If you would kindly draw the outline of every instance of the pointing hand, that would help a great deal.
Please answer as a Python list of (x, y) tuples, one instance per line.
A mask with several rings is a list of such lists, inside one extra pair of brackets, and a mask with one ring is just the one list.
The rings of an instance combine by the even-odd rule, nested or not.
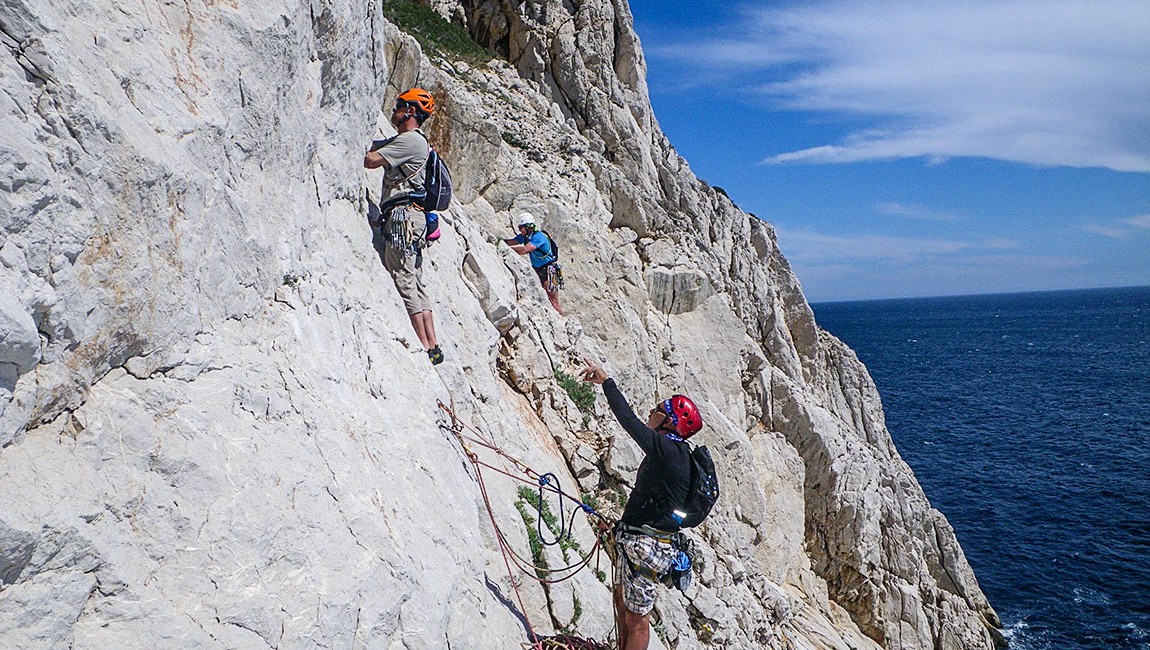
[(608, 375), (602, 368), (585, 359), (586, 367), (580, 373), (580, 378), (584, 381), (590, 382), (594, 384), (601, 385), (608, 379)]

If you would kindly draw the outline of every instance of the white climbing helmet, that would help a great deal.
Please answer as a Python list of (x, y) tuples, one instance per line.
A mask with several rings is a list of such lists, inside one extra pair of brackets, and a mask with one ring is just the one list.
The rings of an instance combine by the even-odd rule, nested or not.
[(527, 212), (524, 212), (519, 215), (518, 220), (517, 226), (520, 227), (529, 226), (534, 227), (536, 224), (533, 215)]

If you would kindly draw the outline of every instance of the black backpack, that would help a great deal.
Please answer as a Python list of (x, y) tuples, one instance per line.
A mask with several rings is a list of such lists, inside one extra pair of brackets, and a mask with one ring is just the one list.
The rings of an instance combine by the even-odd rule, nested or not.
[[(428, 155), (422, 166), (403, 182), (409, 181), (422, 171), (424, 175), (424, 195), (411, 195), (411, 201), (426, 212), (446, 210), (451, 202), (452, 194), (452, 183), (449, 169), (441, 157), (428, 142)], [(385, 175), (383, 182), (382, 196), (387, 196), (387, 189), (399, 185), (396, 181), (389, 182)], [(372, 152), (398, 137), (393, 135), (390, 139), (373, 141)], [(427, 135), (421, 130), (416, 130), (421, 135), (427, 140)]]
[(413, 201), (426, 211), (439, 211), (446, 210), (451, 202), (452, 194), (452, 183), (449, 169), (440, 155), (429, 145), (428, 155), (424, 168), (424, 182), (425, 194), (422, 198), (416, 197)]
[(677, 509), (686, 514), (679, 526), (686, 528), (697, 527), (708, 515), (719, 498), (719, 489), (717, 476), (712, 458), (706, 446), (699, 446), (691, 451), (691, 480), (690, 487), (685, 502)]
[(553, 238), (545, 231), (541, 230), (540, 233), (547, 237), (551, 248), (551, 255), (553, 259), (552, 262), (557, 262), (559, 258), (559, 250), (558, 246)]

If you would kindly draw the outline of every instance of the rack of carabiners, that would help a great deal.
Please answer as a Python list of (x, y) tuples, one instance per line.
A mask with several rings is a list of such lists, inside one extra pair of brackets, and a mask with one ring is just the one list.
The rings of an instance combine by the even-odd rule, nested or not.
[[(455, 437), (475, 471), (476, 482), (493, 528), (532, 643), (524, 646), (533, 650), (558, 650), (607, 647), (592, 640), (584, 640), (569, 636), (543, 637), (536, 634), (528, 619), (512, 566), (533, 579), (544, 584), (556, 584), (570, 579), (589, 564), (601, 548), (607, 549), (610, 557), (610, 538), (613, 528), (613, 522), (582, 501), (562, 490), (557, 477), (552, 473), (541, 474), (529, 466), (505, 452), (475, 427), (467, 423), (442, 401), (437, 401), (441, 414), (438, 426)], [(559, 511), (560, 530), (552, 541), (546, 541), (539, 530), (541, 542), (546, 545), (558, 544), (564, 537), (570, 535), (576, 513), (581, 511), (588, 515), (597, 533), (595, 544), (587, 554), (576, 562), (565, 567), (553, 568), (539, 566), (517, 553), (500, 528), (493, 511), (483, 474), (484, 468), (526, 484), (537, 487), (539, 491), (537, 507), (543, 509), (544, 493), (551, 492), (559, 498)], [(500, 457), (513, 468), (515, 473), (482, 460), (472, 446), (484, 449)], [(565, 517), (562, 504), (566, 499), (578, 506), (572, 510), (570, 520)], [(541, 512), (537, 521), (541, 527), (543, 518)]]

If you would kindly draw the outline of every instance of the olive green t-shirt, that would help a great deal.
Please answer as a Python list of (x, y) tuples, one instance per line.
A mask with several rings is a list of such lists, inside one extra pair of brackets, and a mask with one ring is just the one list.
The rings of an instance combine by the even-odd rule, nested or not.
[(376, 150), (388, 164), (384, 177), (384, 186), (387, 191), (385, 199), (400, 193), (422, 193), (424, 189), (424, 167), (428, 154), (428, 140), (421, 130), (415, 129), (395, 136), (385, 141)]

